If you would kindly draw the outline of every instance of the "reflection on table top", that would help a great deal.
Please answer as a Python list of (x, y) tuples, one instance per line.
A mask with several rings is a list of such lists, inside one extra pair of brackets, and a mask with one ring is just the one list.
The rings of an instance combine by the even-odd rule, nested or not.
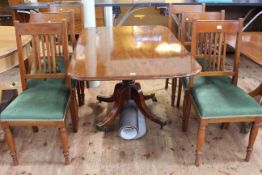
[(189, 76), (198, 73), (202, 69), (191, 56), (188, 52), (167, 28), (162, 26), (125, 26), (123, 27), (103, 27), (87, 29), (81, 33), (69, 66), (69, 74), (72, 78), (82, 80), (115, 80), (148, 79), (174, 77)]
[[(242, 43), (240, 52), (245, 55), (250, 59), (262, 66), (262, 32), (243, 32), (242, 35)], [(228, 43), (230, 46), (235, 47), (235, 43), (231, 42), (234, 41), (234, 36), (230, 36), (228, 39)]]

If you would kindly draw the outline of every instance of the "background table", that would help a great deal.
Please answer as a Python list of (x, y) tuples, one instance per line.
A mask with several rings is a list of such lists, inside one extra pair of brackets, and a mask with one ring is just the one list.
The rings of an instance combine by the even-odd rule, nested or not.
[(141, 85), (134, 80), (151, 79), (156, 79), (191, 76), (196, 74), (201, 71), (201, 67), (190, 54), (174, 36), (167, 27), (159, 26), (127, 26), (123, 27), (108, 27), (92, 28), (86, 29), (81, 33), (70, 63), (68, 73), (73, 79), (82, 80), (101, 80), (103, 81), (122, 80), (122, 82), (117, 84), (112, 97), (98, 97), (98, 101), (115, 102), (112, 110), (102, 122), (97, 125), (101, 129), (105, 129), (116, 117), (123, 105), (125, 101), (131, 99), (135, 101), (138, 107), (144, 116), (157, 123), (162, 127), (165, 125), (165, 121), (163, 121), (152, 113), (147, 107), (145, 103), (146, 99), (154, 98), (153, 95), (146, 96), (142, 94)]
[[(240, 52), (259, 65), (262, 66), (262, 32), (243, 32), (242, 37), (242, 43)], [(262, 95), (262, 81), (260, 85), (260, 86), (255, 89), (254, 91), (250, 92), (250, 95), (254, 97), (260, 95)], [(231, 42), (234, 41), (234, 36), (231, 36), (228, 40), (228, 44), (231, 46), (235, 48), (235, 43)]]
[[(17, 65), (18, 65), (19, 62), (17, 56), (17, 49), (15, 33), (15, 28), (11, 26), (0, 26), (0, 73), (12, 68), (13, 67)], [(29, 36), (24, 36), (22, 39), (24, 50), (26, 57), (26, 59), (29, 53), (31, 37)]]

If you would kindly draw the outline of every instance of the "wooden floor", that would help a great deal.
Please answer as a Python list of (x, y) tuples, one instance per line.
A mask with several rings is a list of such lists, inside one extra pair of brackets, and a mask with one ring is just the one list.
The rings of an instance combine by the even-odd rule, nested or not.
[[(186, 133), (181, 132), (181, 125), (180, 110), (170, 106), (170, 89), (164, 90), (164, 80), (151, 80), (149, 81), (141, 81), (142, 87), (145, 93), (155, 92), (158, 99), (157, 104), (148, 100), (148, 104), (155, 114), (168, 121), (167, 127), (160, 131), (159, 126), (147, 120), (148, 130), (146, 136), (138, 140), (132, 141), (125, 141), (120, 139), (117, 134), (117, 120), (112, 132), (105, 134), (96, 130), (95, 124), (102, 119), (112, 105), (104, 103), (100, 104), (96, 104), (96, 95), (100, 94), (107, 95), (111, 94), (113, 86), (116, 82), (103, 82), (99, 88), (86, 90), (86, 105), (80, 108), (80, 123), (79, 132), (75, 134), (71, 133), (70, 126), (70, 120), (68, 120), (68, 128), (71, 160), (71, 164), (67, 166), (63, 166), (63, 158), (58, 135), (58, 129), (50, 127), (41, 127), (39, 133), (33, 133), (31, 127), (17, 127), (13, 129), (20, 165), (16, 167), (10, 166), (11, 160), (8, 153), (6, 142), (2, 141), (0, 144), (0, 174), (6, 175), (10, 174), (15, 175), (45, 175), (49, 174), (74, 175), (85, 175), (142, 174), (162, 175), (166, 174), (195, 175), (211, 174), (224, 175), (248, 175), (262, 174), (262, 149), (261, 145), (262, 139), (262, 132), (259, 133), (254, 149), (253, 157), (249, 163), (244, 162), (245, 153), (248, 139), (248, 135), (239, 134), (239, 124), (232, 124), (228, 130), (220, 130), (218, 125), (212, 125), (208, 126), (206, 143), (203, 150), (203, 158), (204, 164), (198, 168), (194, 166), (194, 152), (197, 128), (197, 124), (193, 114), (190, 121), (190, 130)], [(240, 78), (239, 85), (249, 91), (253, 86), (258, 85), (262, 81), (261, 72), (261, 68), (252, 62), (242, 57), (241, 59)], [(9, 74), (0, 74), (1, 80), (7, 81), (18, 77), (18, 69), (12, 69)]]

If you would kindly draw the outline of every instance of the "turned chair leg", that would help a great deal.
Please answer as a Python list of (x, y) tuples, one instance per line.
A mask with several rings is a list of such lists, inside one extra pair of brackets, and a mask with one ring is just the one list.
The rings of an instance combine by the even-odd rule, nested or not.
[(37, 133), (39, 130), (37, 126), (32, 126), (32, 129), (34, 133)]
[(165, 89), (169, 89), (168, 88), (169, 79), (167, 77), (165, 84)]
[(10, 150), (10, 154), (12, 158), (13, 162), (13, 165), (18, 165), (18, 161), (16, 151), (15, 145), (12, 133), (11, 132), (9, 126), (3, 128), (7, 142), (9, 150)]
[(185, 91), (184, 100), (183, 109), (182, 113), (183, 112), (182, 129), (185, 133), (186, 132), (188, 128), (189, 120), (191, 109), (191, 103), (189, 93), (189, 91)]
[(78, 130), (78, 108), (76, 100), (76, 95), (75, 90), (72, 90), (71, 100), (70, 107), (70, 111), (72, 123), (72, 128), (74, 133), (75, 131), (75, 134)]
[(68, 139), (67, 132), (65, 127), (61, 127), (60, 129), (59, 127), (60, 133), (60, 137), (63, 149), (63, 152), (65, 160), (65, 164), (68, 165), (69, 163), (69, 152)]
[(220, 127), (222, 129), (228, 129), (229, 127), (229, 123), (222, 123)]
[(177, 106), (176, 104), (177, 108), (179, 108), (181, 99), (182, 89), (182, 80), (180, 77), (178, 83), (179, 83), (178, 86), (178, 91), (177, 102)]
[(197, 140), (196, 150), (195, 155), (196, 156), (195, 159), (195, 164), (196, 166), (200, 166), (201, 162), (201, 157), (202, 151), (201, 151), (205, 141), (205, 135), (206, 125), (208, 124), (206, 124), (201, 121), (200, 124), (198, 131)]
[(83, 81), (77, 81), (76, 84), (77, 94), (78, 98), (78, 102), (79, 106), (80, 106), (84, 105), (85, 101), (85, 93), (84, 95), (85, 82)]
[(172, 90), (171, 99), (171, 106), (174, 106), (176, 93), (177, 85), (177, 78), (173, 78), (172, 81), (172, 87), (171, 92)]
[(253, 146), (259, 130), (259, 126), (260, 126), (259, 122), (254, 122), (253, 121), (252, 126), (249, 137), (249, 141), (248, 145), (247, 150), (245, 161), (249, 161), (253, 150)]

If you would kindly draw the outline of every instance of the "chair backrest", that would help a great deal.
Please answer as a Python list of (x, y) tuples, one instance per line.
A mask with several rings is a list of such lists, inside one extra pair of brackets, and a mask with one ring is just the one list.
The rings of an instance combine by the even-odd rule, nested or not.
[[(22, 84), (22, 88), (24, 91), (27, 87), (27, 79), (38, 79), (59, 78), (66, 79), (67, 87), (70, 88), (70, 81), (67, 75), (67, 71), (69, 59), (68, 54), (68, 48), (67, 31), (66, 22), (54, 23), (20, 23), (16, 20), (14, 23), (16, 34), (19, 62), (21, 80)], [(31, 54), (29, 57), (29, 66), (25, 65), (25, 61), (24, 50), (22, 44), (22, 37), (26, 35), (32, 36), (32, 43)], [(57, 71), (57, 61), (58, 61), (56, 53), (58, 53), (58, 49), (64, 56), (60, 58), (64, 60), (65, 68), (65, 72), (61, 72)]]
[(30, 18), (29, 22), (32, 23), (42, 23), (59, 22), (66, 21), (67, 23), (67, 30), (70, 37), (69, 36), (69, 41), (71, 41), (71, 45), (72, 45), (74, 50), (76, 43), (75, 27), (74, 29), (75, 23), (74, 14), (75, 13), (67, 11), (69, 12), (53, 13), (35, 13), (31, 12), (30, 14)]
[[(203, 65), (202, 72), (198, 75), (205, 76), (232, 76), (232, 83), (237, 84), (239, 64), (240, 54), (240, 50), (242, 39), (243, 18), (238, 20), (221, 20), (213, 21), (195, 20), (193, 21), (192, 30), (191, 55), (195, 58), (201, 59), (202, 67)], [(227, 38), (232, 35), (236, 35), (235, 44), (236, 48), (235, 51), (235, 55), (233, 59), (233, 64), (232, 68), (225, 68), (226, 61), (227, 47)]]
[(180, 40), (184, 46), (189, 46), (191, 45), (191, 41), (192, 25), (193, 20), (224, 20), (225, 18), (225, 10), (221, 10), (221, 12), (182, 12), (181, 17), (181, 36)]
[(83, 4), (80, 2), (76, 2), (72, 3), (51, 3), (49, 6), (49, 11), (52, 12), (62, 12), (71, 11), (73, 12), (75, 16), (74, 15), (75, 21), (75, 30), (76, 34), (80, 34), (81, 32), (84, 28), (84, 19), (83, 8)]
[(205, 12), (206, 7), (204, 3), (203, 4), (195, 5), (174, 5), (170, 4), (169, 6), (169, 10), (168, 25), (169, 29), (178, 37), (176, 38), (180, 38), (181, 32), (180, 26), (181, 24), (181, 13), (184, 12)]

